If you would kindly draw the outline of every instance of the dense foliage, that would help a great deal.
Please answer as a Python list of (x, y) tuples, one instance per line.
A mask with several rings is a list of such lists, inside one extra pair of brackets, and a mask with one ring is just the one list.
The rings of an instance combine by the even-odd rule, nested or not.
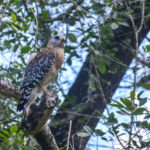
[[(58, 104), (58, 111), (60, 108), (60, 113), (65, 113), (67, 121), (61, 123), (60, 125), (67, 123), (67, 130), (64, 130), (67, 135), (63, 138), (67, 140), (69, 121), (73, 119), (73, 123), (77, 128), (72, 128), (72, 133), (82, 139), (89, 139), (90, 136), (97, 137), (106, 142), (109, 150), (110, 144), (113, 149), (148, 149), (150, 146), (150, 141), (149, 137), (150, 125), (149, 123), (150, 113), (148, 106), (149, 95), (142, 96), (146, 90), (150, 89), (148, 81), (150, 63), (149, 58), (150, 47), (149, 40), (139, 49), (139, 45), (145, 37), (149, 30), (148, 28), (150, 20), (150, 2), (146, 1), (128, 0), (90, 0), (86, 1), (82, 0), (56, 0), (52, 1), (42, 0), (35, 1), (19, 0), (0, 0), (0, 80), (4, 80), (19, 86), (30, 54), (39, 52), (46, 44), (49, 38), (57, 34), (65, 35), (67, 40), (65, 48), (65, 55), (66, 59), (60, 74), (52, 87), (60, 93), (60, 99), (65, 99), (65, 101), (60, 100), (61, 108)], [(12, 150), (21, 149), (25, 150), (40, 149), (40, 147), (36, 141), (26, 130), (20, 129), (22, 114), (17, 114), (16, 109), (17, 101), (12, 98), (0, 95), (0, 149), (5, 150), (9, 149)], [(125, 92), (131, 94), (124, 96), (120, 95), (115, 99), (111, 98), (127, 69), (129, 70), (131, 76), (126, 76), (127, 82), (121, 85)], [(53, 132), (60, 149), (65, 149), (67, 141), (56, 137), (58, 128), (53, 128)], [(83, 78), (87, 79), (86, 81), (82, 80), (77, 81), (76, 77), (83, 63), (83, 73), (86, 69), (86, 73)], [(67, 94), (73, 82), (80, 83), (73, 91), (79, 94)], [(101, 148), (102, 144), (95, 140), (94, 145), (89, 147), (86, 142), (82, 145), (86, 145), (89, 149), (97, 147)], [(58, 112), (56, 117), (51, 116), (52, 124), (58, 121), (62, 122)], [(99, 119), (102, 124), (107, 128), (105, 130), (95, 127)], [(71, 139), (70, 149), (73, 149), (73, 143), (77, 143), (78, 141)], [(91, 118), (96, 120), (94, 124), (90, 123)], [(127, 117), (123, 121), (119, 121), (123, 116)], [(106, 114), (102, 113), (106, 107)], [(88, 103), (94, 101), (94, 105)], [(140, 86), (144, 87), (144, 89), (138, 88)], [(68, 118), (66, 114), (71, 114)], [(106, 104), (112, 102), (109, 106)], [(89, 109), (92, 112), (85, 111)], [(130, 66), (131, 60), (133, 64)], [(88, 105), (92, 106), (85, 108)], [(145, 75), (147, 78), (144, 80)]]

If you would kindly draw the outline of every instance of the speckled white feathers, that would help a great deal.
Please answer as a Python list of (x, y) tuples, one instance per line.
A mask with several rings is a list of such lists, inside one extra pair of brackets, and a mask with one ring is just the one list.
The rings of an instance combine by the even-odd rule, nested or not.
[(24, 119), (28, 119), (27, 118), (29, 112), (29, 108), (32, 103), (36, 98), (38, 94), (38, 93), (44, 91), (42, 90), (47, 88), (47, 87), (53, 79), (57, 76), (58, 72), (59, 71), (64, 60), (64, 45), (65, 39), (61, 36), (56, 36), (52, 38), (51, 38), (48, 43), (46, 48), (36, 55), (31, 59), (30, 60), (23, 77), (22, 83), (20, 89), (21, 95), (20, 102), (18, 105), (17, 110), (20, 111), (24, 108)]

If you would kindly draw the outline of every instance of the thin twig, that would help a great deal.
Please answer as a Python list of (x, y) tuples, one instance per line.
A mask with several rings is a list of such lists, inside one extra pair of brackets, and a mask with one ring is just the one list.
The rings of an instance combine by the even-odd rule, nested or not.
[[(138, 29), (137, 28), (135, 24), (135, 22), (132, 16), (132, 15), (129, 14), (129, 17), (130, 19), (134, 30), (136, 43), (135, 48), (136, 46), (135, 53), (135, 61), (134, 76), (134, 90), (136, 93), (136, 89), (137, 83), (136, 84), (137, 72), (138, 59), (139, 47), (139, 40), (138, 35), (139, 37), (139, 32), (140, 32), (143, 26), (144, 22), (144, 5), (145, 5), (144, 1), (145, 0), (141, 1), (142, 6), (141, 11), (141, 21), (140, 25)], [(129, 137), (129, 143), (128, 145), (130, 146), (128, 146), (130, 150), (131, 141), (132, 139), (133, 125), (134, 117), (131, 112), (131, 125)], [(128, 10), (128, 5), (127, 8)], [(133, 102), (134, 104), (134, 101)]]
[(69, 130), (68, 134), (67, 145), (67, 150), (69, 150), (69, 144), (71, 132), (72, 124), (72, 120), (70, 120)]

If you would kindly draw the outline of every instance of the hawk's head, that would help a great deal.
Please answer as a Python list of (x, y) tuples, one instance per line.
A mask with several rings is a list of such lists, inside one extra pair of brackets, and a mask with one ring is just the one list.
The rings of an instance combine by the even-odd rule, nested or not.
[(63, 48), (64, 46), (65, 41), (66, 43), (66, 39), (62, 36), (57, 35), (53, 37), (49, 40), (49, 41), (47, 45), (47, 47), (59, 47)]

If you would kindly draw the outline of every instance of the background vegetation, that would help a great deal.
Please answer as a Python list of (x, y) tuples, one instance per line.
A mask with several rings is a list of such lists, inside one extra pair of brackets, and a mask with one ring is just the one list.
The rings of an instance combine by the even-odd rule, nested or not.
[[(10, 83), (6, 85), (14, 85), (19, 86), (29, 55), (34, 52), (39, 52), (46, 44), (49, 38), (57, 34), (65, 35), (67, 40), (65, 48), (65, 62), (57, 79), (52, 87), (60, 93), (60, 103), (55, 114), (50, 117), (49, 125), (58, 146), (60, 150), (67, 149), (79, 150), (88, 149), (104, 149), (102, 142), (105, 142), (106, 149), (150, 149), (150, 126), (149, 122), (150, 114), (148, 105), (149, 95), (143, 96), (144, 92), (150, 89), (149, 79), (150, 67), (149, 55), (150, 49), (149, 38), (148, 34), (150, 27), (150, 4), (149, 0), (60, 0), (55, 0), (51, 1), (45, 0), (30, 1), (24, 0), (0, 0), (0, 94), (0, 149), (5, 150), (21, 149), (26, 150), (41, 149), (40, 145), (36, 142), (35, 138), (30, 135), (28, 131), (20, 129), (22, 114), (17, 114), (16, 109), (17, 101), (8, 94), (8, 90), (3, 83)], [(112, 97), (118, 87), (123, 88), (126, 94), (130, 89), (130, 94), (123, 97), (118, 93), (119, 98), (113, 99)], [(96, 141), (91, 147), (88, 143), (90, 136), (99, 137), (100, 141)], [(124, 84), (119, 84), (128, 69), (130, 76), (126, 76)], [(95, 128), (98, 122), (107, 127), (105, 130), (102, 128)], [(147, 43), (139, 49), (139, 46), (146, 37)], [(119, 121), (123, 116), (126, 120)], [(103, 113), (105, 109), (106, 113)]]

